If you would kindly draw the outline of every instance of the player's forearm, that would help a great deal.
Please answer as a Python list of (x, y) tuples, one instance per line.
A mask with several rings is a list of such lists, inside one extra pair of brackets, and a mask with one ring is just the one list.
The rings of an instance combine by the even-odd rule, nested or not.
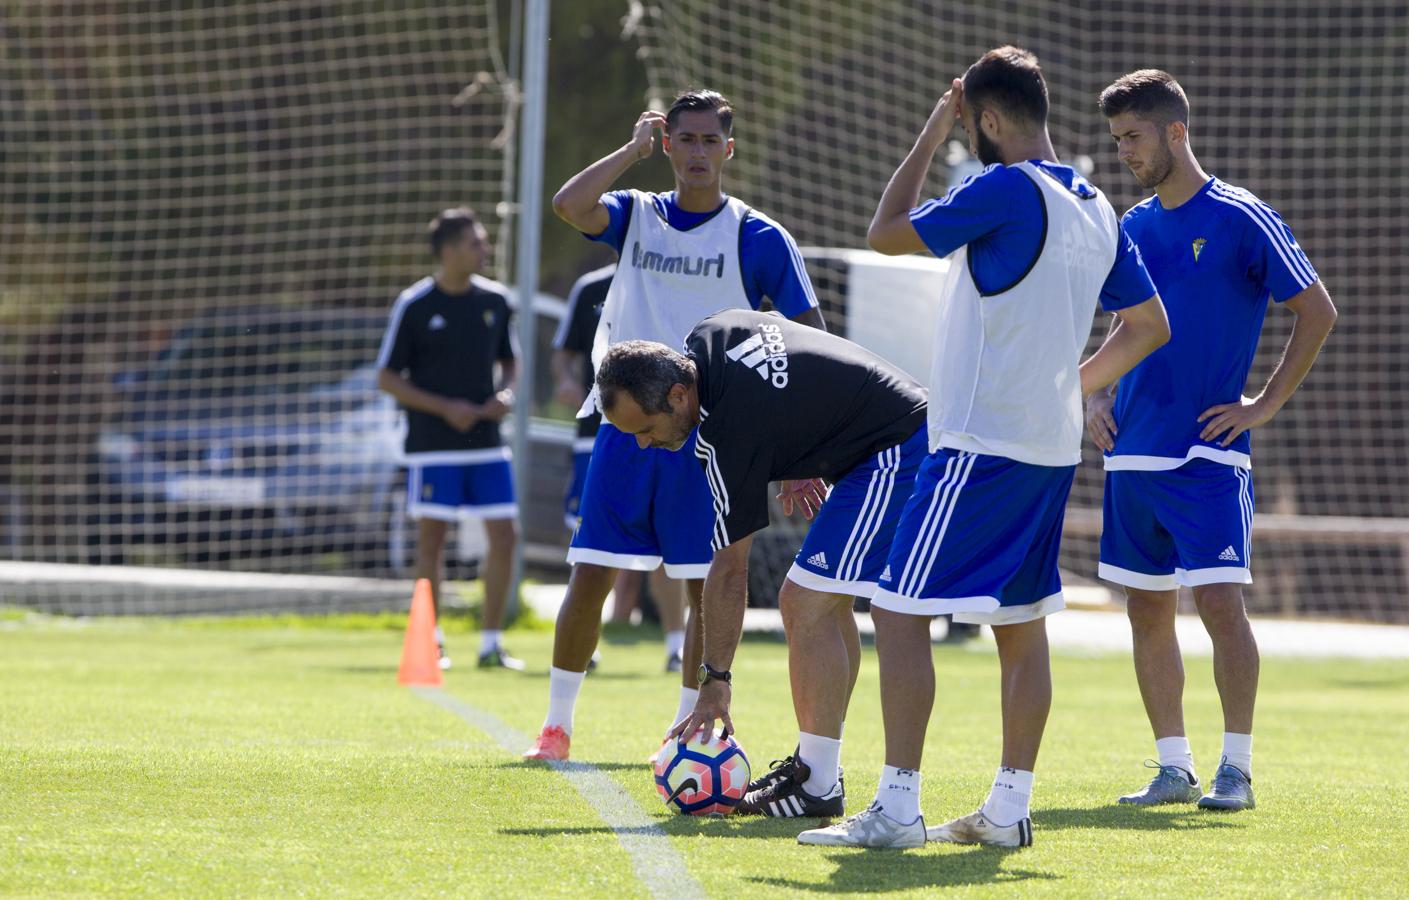
[(730, 669), (742, 632), (744, 614), (747, 604), (747, 570), (749, 538), (717, 552), (705, 581), (701, 603), (701, 626), (703, 630), (703, 661), (718, 669)]
[(438, 416), (443, 415), (448, 398), (417, 387), (403, 376), (388, 369), (381, 369), (378, 374), (378, 386), (380, 390), (393, 396), (399, 405), (405, 408)]
[(591, 230), (593, 212), (597, 210), (601, 198), (623, 174), (633, 166), (640, 158), (638, 150), (629, 143), (586, 168), (571, 178), (558, 190), (553, 199), (553, 209), (558, 216), (579, 230)]
[(1121, 311), (1121, 321), (1098, 350), (1080, 366), (1080, 387), (1084, 397), (1113, 384), (1142, 360), (1169, 340), (1170, 330), (1162, 303), (1156, 296), (1133, 308)]
[(827, 330), (826, 324), (819, 307), (811, 307), (797, 315), (792, 317), (792, 321), (826, 332)]
[(908, 226), (910, 211), (918, 205), (920, 192), (938, 146), (923, 133), (887, 184), (868, 230), (868, 244), (878, 252), (892, 254), (910, 252), (909, 248), (896, 240), (901, 225)]
[(1328, 311), (1318, 310), (1314, 313), (1304, 313), (1298, 314), (1281, 359), (1274, 370), (1258, 400), (1266, 404), (1273, 410), (1279, 410), (1294, 394), (1309, 373), (1335, 323), (1337, 315), (1332, 306)]
[(516, 388), (518, 375), (518, 364), (516, 359), (510, 359), (500, 360), (499, 365), (500, 369), (498, 391), (507, 391), (511, 392)]

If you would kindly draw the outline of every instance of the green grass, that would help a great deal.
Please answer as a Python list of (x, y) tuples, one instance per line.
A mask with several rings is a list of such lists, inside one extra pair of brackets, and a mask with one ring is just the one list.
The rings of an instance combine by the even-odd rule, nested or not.
[[(396, 685), (399, 631), (357, 619), (246, 622), (74, 621), (10, 615), (0, 617), (0, 892), (8, 894), (646, 896), (617, 837), (561, 775), (524, 763), (456, 716)], [(1117, 808), (1110, 801), (1146, 779), (1140, 762), (1152, 749), (1127, 659), (1060, 656), (1054, 660), (1056, 697), (1039, 768), (1035, 802), (1036, 846), (1020, 851), (942, 846), (907, 852), (832, 850), (796, 845), (797, 822), (748, 819), (698, 820), (666, 815), (643, 762), (676, 704), (677, 682), (662, 674), (659, 638), (615, 632), (579, 703), (574, 757), (600, 766), (655, 817), (697, 881), (718, 897), (879, 892), (920, 895), (941, 887), (1081, 896), (1388, 895), (1406, 891), (1409, 794), (1403, 774), (1409, 749), (1409, 663), (1265, 660), (1257, 727), (1256, 782), (1260, 809), (1239, 815)], [(983, 798), (998, 756), (997, 667), (989, 648), (937, 648), (940, 688), (926, 752), (923, 806), (932, 822), (969, 811)], [(734, 718), (757, 769), (791, 749), (794, 737), (782, 644), (750, 639), (738, 655)], [(512, 632), (510, 647), (530, 663), (528, 674), (453, 669), (445, 690), (526, 734), (535, 733), (545, 707), (550, 633)], [(874, 653), (869, 648), (845, 734), (850, 808), (861, 809), (873, 792), (883, 752)], [(1208, 660), (1190, 660), (1186, 707), (1197, 759), (1207, 775), (1216, 761), (1221, 730)], [(451, 650), (471, 660), (474, 636), (452, 634)]]

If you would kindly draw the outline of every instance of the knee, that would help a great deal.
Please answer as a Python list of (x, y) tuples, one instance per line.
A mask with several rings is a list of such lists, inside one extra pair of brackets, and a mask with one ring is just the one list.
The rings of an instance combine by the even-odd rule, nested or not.
[(1218, 584), (1196, 588), (1194, 592), (1195, 603), (1201, 618), (1208, 627), (1221, 629), (1241, 627), (1247, 623), (1246, 611), (1240, 586), (1233, 584)]
[(1148, 595), (1141, 592), (1127, 592), (1127, 617), (1133, 630), (1142, 634), (1151, 633), (1173, 629), (1177, 604), (1177, 593), (1171, 599), (1156, 595)]
[(518, 540), (518, 532), (517, 523), (512, 519), (485, 521), (486, 541), (491, 552), (511, 552)]
[(785, 629), (790, 635), (798, 630), (809, 631), (833, 620), (833, 598), (804, 588), (789, 580), (785, 580), (778, 594), (779, 607)]

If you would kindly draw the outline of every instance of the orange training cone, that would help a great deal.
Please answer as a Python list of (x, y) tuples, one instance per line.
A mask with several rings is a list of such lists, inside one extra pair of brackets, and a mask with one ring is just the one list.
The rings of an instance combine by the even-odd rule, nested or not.
[(399, 684), (409, 686), (442, 686), (443, 679), (439, 664), (437, 643), (435, 637), (435, 613), (430, 582), (426, 579), (418, 579), (415, 584), (398, 677)]

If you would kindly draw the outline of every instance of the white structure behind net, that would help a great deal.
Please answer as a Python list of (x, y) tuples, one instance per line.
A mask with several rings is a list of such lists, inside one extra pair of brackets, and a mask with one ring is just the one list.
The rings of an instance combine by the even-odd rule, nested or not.
[[(429, 266), (422, 227), (442, 207), (469, 204), (503, 244), (497, 209), (509, 169), (511, 103), (494, 3), (280, 1), (221, 4), (120, 2), (9, 3), (0, 8), (0, 560), (179, 567), (308, 574), (385, 572), (396, 552), (388, 538), (404, 506), (393, 405), (375, 390), (372, 365), (391, 301)], [(180, 586), (122, 585), (109, 573), (91, 573), (70, 583), (0, 583), (0, 600), (46, 603), (53, 608), (125, 612), (164, 609), (152, 596), (180, 597)], [(257, 585), (255, 592), (303, 590), (284, 582)]]
[[(735, 100), (737, 148), (728, 189), (781, 221), (804, 245), (862, 248), (868, 222), (889, 176), (908, 150), (939, 94), (984, 50), (1009, 42), (1037, 52), (1050, 84), (1052, 140), (1066, 161), (1090, 163), (1092, 177), (1122, 212), (1143, 196), (1116, 158), (1095, 98), (1110, 80), (1139, 67), (1171, 70), (1191, 95), (1193, 144), (1207, 170), (1258, 194), (1283, 213), (1343, 311), (1339, 325), (1307, 383), (1277, 419), (1254, 436), (1258, 522), (1250, 606), (1258, 612), (1409, 621), (1409, 489), (1405, 400), (1409, 393), (1409, 313), (1402, 298), (1407, 261), (1409, 174), (1401, 159), (1409, 125), (1409, 7), (1397, 2), (1071, 2), (982, 2), (650, 0), (628, 22), (648, 64), (651, 97), (667, 102), (681, 86), (714, 87)], [(1102, 477), (1089, 447), (1071, 501), (1064, 566), (1075, 577), (1094, 578)], [(1288, 334), (1292, 315), (1274, 308), (1249, 383), (1254, 392), (1264, 383)], [(761, 580), (777, 582), (785, 572), (801, 526), (777, 526)], [(816, 269), (833, 327), (845, 330), (845, 279)], [(928, 195), (942, 192), (953, 169), (942, 163), (933, 172)]]

